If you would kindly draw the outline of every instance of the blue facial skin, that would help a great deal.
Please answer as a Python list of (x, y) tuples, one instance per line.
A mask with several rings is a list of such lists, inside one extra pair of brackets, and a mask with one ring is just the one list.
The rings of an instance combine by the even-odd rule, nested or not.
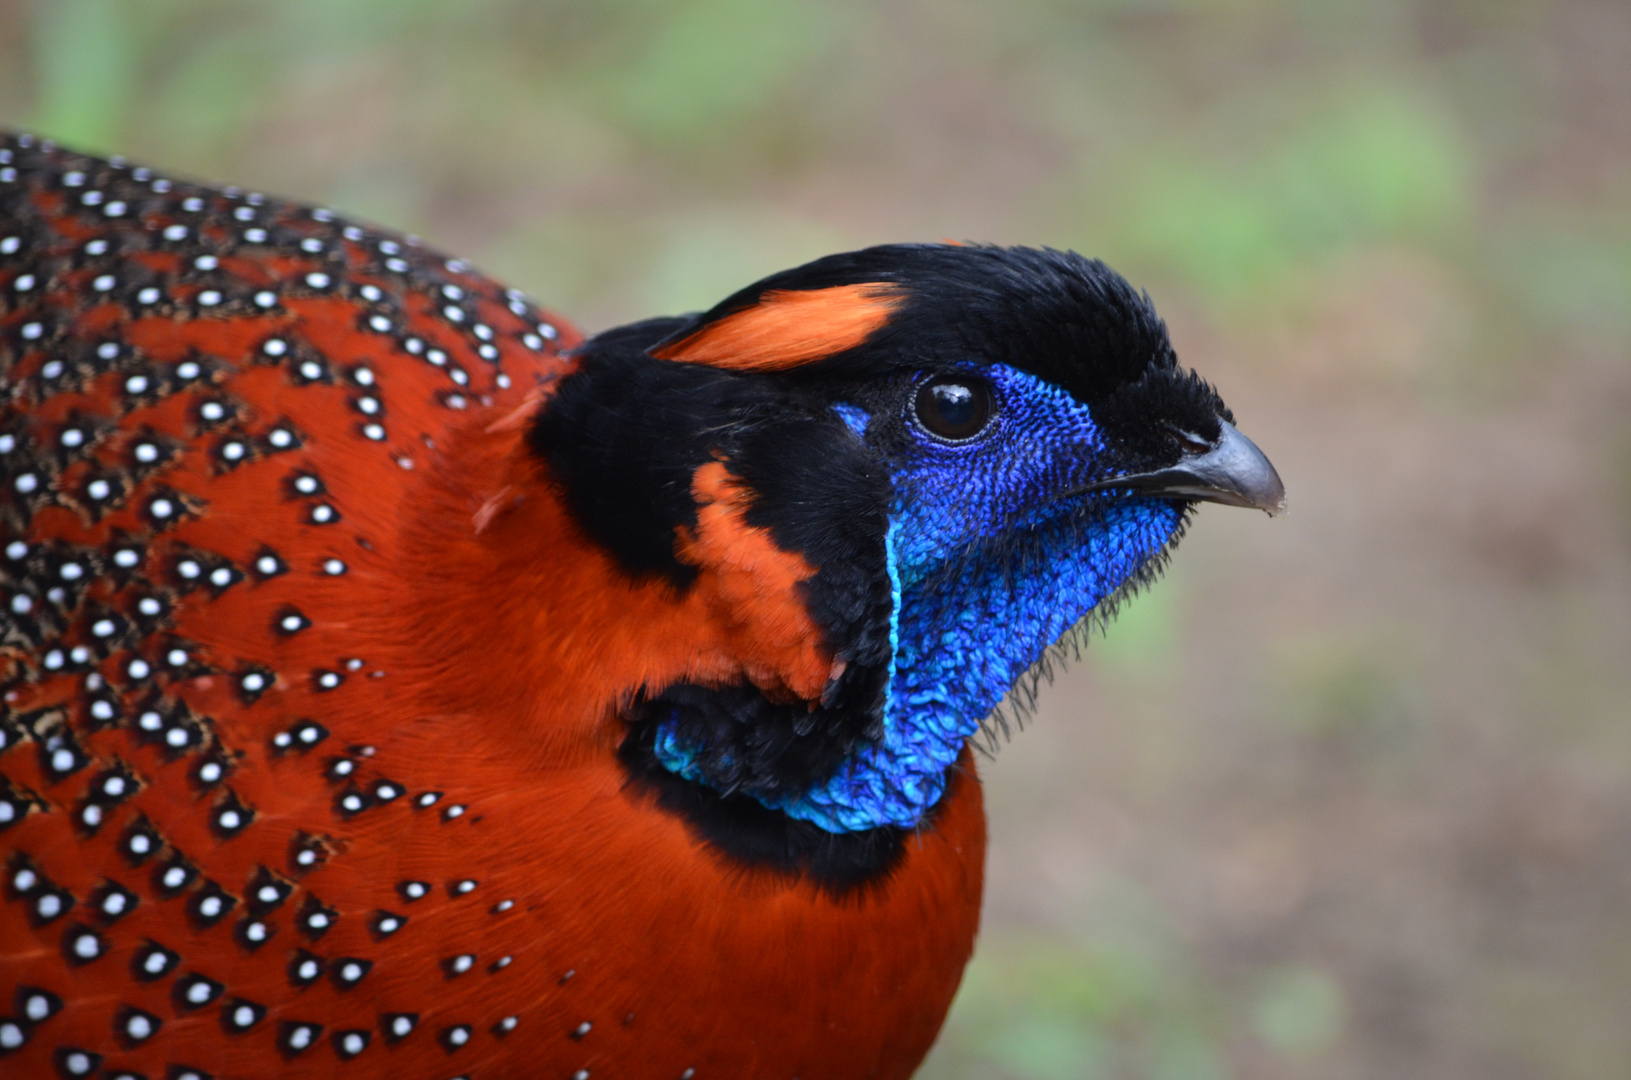
[[(893, 651), (881, 741), (860, 748), (829, 780), (813, 789), (767, 805), (837, 834), (888, 825), (914, 828), (944, 792), (947, 769), (1007, 692), (1047, 650), (1105, 599), (1148, 572), (1183, 528), (1183, 509), (1170, 500), (1062, 493), (1107, 475), (1101, 439), (1086, 406), (1061, 389), (1000, 364), (977, 370), (996, 390), (997, 414), (980, 434), (963, 443), (948, 443), (909, 423), (909, 437), (890, 462), (896, 496), (886, 544), (894, 602), (891, 635)], [(683, 777), (695, 772), (692, 757), (665, 726), (654, 746), (662, 764)], [(859, 437), (866, 429), (867, 415), (853, 406), (840, 406), (840, 414)]]

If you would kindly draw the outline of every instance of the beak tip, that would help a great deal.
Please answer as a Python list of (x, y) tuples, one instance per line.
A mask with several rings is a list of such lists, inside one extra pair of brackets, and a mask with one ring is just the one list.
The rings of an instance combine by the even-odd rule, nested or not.
[(1256, 445), (1231, 424), (1223, 422), (1223, 432), (1213, 450), (1190, 466), (1213, 480), (1219, 490), (1240, 499), (1237, 504), (1261, 509), (1271, 518), (1283, 516), (1286, 509), (1286, 492), (1282, 481), (1273, 465)]
[(1265, 457), (1262, 462), (1268, 469), (1268, 483), (1264, 484), (1261, 492), (1256, 495), (1255, 504), (1271, 518), (1285, 517), (1287, 506), (1287, 500), (1284, 486), (1277, 473)]

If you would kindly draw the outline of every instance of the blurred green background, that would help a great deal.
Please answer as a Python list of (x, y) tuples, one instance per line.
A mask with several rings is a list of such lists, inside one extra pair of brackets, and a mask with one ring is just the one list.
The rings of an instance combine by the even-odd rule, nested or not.
[(1156, 296), (1185, 360), (1213, 379), (1286, 478), (1292, 511), (1284, 521), (1206, 509), (1170, 573), (1046, 692), (1028, 728), (986, 766), (993, 836), (985, 930), (963, 991), (925, 1075), (932, 1078), (1581, 1078), (1631, 1075), (1631, 5), (1622, 0), (874, 0), (279, 0), (0, 0), (0, 118), (75, 146), (332, 205), (430, 238), (594, 328), (707, 304), (764, 273), (837, 249), (890, 240), (951, 238), (1069, 246), (1107, 259)]

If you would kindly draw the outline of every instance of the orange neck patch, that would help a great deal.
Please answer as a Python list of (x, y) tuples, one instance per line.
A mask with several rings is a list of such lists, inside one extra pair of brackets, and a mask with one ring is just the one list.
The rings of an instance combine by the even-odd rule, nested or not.
[(887, 322), (906, 295), (897, 285), (880, 282), (840, 286), (811, 290), (768, 290), (754, 306), (711, 322), (686, 337), (651, 352), (658, 359), (675, 360), (737, 370), (754, 371), (785, 370), (858, 346)]

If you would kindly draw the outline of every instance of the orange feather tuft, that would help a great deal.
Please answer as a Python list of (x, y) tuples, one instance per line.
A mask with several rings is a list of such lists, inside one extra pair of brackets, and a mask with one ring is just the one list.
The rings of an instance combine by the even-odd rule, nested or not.
[(898, 287), (888, 283), (867, 283), (810, 290), (770, 290), (752, 307), (715, 320), (682, 339), (652, 351), (655, 357), (745, 371), (784, 370), (859, 346), (887, 322), (906, 296)]

